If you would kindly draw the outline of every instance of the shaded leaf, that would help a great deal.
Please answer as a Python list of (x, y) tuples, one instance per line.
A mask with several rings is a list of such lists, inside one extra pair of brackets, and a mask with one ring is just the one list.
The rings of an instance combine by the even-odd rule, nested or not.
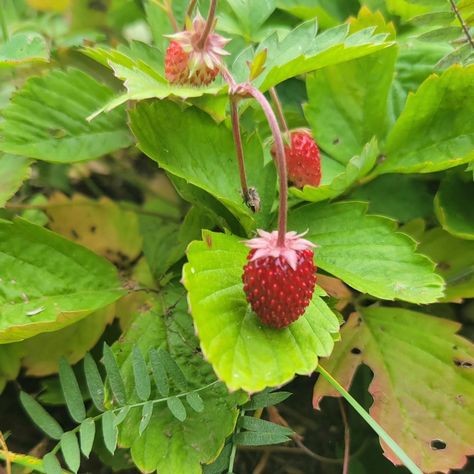
[(80, 466), (80, 452), (78, 440), (76, 434), (73, 432), (65, 432), (62, 437), (60, 441), (61, 449), (64, 459), (68, 467), (76, 474)]
[(4, 389), (7, 382), (16, 378), (20, 372), (22, 352), (15, 344), (2, 344), (0, 347), (0, 395)]
[(417, 38), (421, 41), (431, 41), (435, 42), (440, 41), (449, 41), (454, 40), (462, 36), (463, 32), (459, 26), (448, 26), (428, 31), (419, 35)]
[(295, 210), (289, 217), (289, 228), (301, 232), (308, 230), (307, 238), (320, 246), (315, 253), (315, 261), (317, 266), (332, 274), (359, 291), (384, 299), (400, 299), (416, 303), (426, 303), (433, 302), (443, 295), (443, 280), (434, 273), (434, 264), (426, 257), (416, 253), (414, 241), (406, 235), (396, 232), (394, 222), (383, 217), (366, 215), (366, 205), (362, 203), (341, 202), (332, 204), (309, 204)]
[(94, 360), (90, 354), (86, 353), (84, 360), (84, 370), (87, 384), (90, 395), (95, 406), (99, 411), (104, 411), (104, 387), (102, 379), (97, 366)]
[[(362, 309), (361, 315), (353, 314), (342, 330), (342, 341), (336, 348), (332, 358), (322, 365), (347, 389), (359, 364), (364, 362), (375, 374), (369, 389), (374, 401), (370, 413), (407, 453), (424, 472), (446, 472), (450, 469), (461, 468), (467, 460), (465, 456), (473, 454), (474, 434), (471, 428), (474, 421), (473, 407), (468, 402), (474, 386), (474, 373), (471, 368), (474, 364), (474, 345), (455, 333), (461, 328), (458, 323), (399, 308), (370, 307)], [(338, 396), (336, 391), (321, 379), (316, 384), (313, 401), (316, 408), (324, 395)], [(399, 465), (399, 460), (387, 446), (383, 444), (384, 454), (393, 462)]]
[(277, 405), (292, 395), (292, 392), (271, 392), (265, 391), (252, 396), (251, 400), (244, 405), (245, 410), (255, 410), (269, 406)]
[(2, 316), (0, 323), (0, 343), (19, 341), (41, 333), (60, 329), (117, 300), (124, 292), (120, 287), (116, 270), (112, 265), (89, 251), (41, 227), (16, 218), (13, 223), (0, 220), (0, 266), (2, 270), (0, 305)]
[(81, 450), (84, 456), (88, 458), (91, 452), (94, 441), (96, 429), (94, 419), (88, 418), (81, 423), (79, 431), (80, 442)]
[(213, 365), (215, 372), (233, 390), (241, 388), (251, 392), (259, 391), (268, 386), (281, 385), (290, 380), (297, 374), (308, 374), (314, 370), (319, 356), (329, 356), (333, 347), (333, 334), (337, 334), (339, 327), (338, 319), (320, 298), (315, 295), (305, 314), (287, 328), (279, 330), (263, 326), (246, 301), (241, 276), (249, 249), (237, 237), (204, 231), (202, 241), (195, 241), (187, 248), (188, 261), (183, 270), (183, 282), (188, 291), (189, 304), (204, 355)]
[(260, 433), (267, 433), (278, 434), (290, 437), (294, 434), (293, 430), (287, 427), (265, 420), (256, 417), (248, 416), (243, 416), (240, 420), (240, 427), (246, 430), (252, 431)]
[(169, 393), (169, 385), (167, 376), (166, 371), (163, 365), (158, 352), (154, 348), (150, 352), (150, 360), (154, 381), (160, 395), (164, 397), (167, 397)]
[(255, 35), (264, 23), (274, 11), (276, 7), (275, 0), (228, 0), (228, 3), (232, 9), (238, 20), (241, 30), (242, 35), (249, 41), (255, 38)]
[(419, 250), (434, 260), (437, 264), (437, 271), (442, 275), (446, 282), (446, 293), (443, 301), (449, 301), (460, 302), (462, 298), (474, 298), (474, 242), (458, 238), (439, 228), (435, 228), (428, 231), (422, 235)]
[(235, 443), (241, 446), (260, 446), (277, 444), (284, 443), (291, 440), (290, 438), (284, 435), (276, 433), (272, 433), (245, 431), (246, 432), (241, 432), (235, 435), (234, 439)]
[(463, 181), (455, 175), (445, 177), (442, 181), (435, 199), (435, 211), (438, 219), (445, 230), (457, 237), (465, 239), (474, 240), (474, 207), (467, 203), (474, 203), (474, 184), (473, 180)]
[(88, 124), (85, 118), (113, 95), (112, 90), (76, 68), (67, 71), (53, 70), (48, 75), (31, 77), (14, 96), (9, 104), (2, 112), (4, 120), (0, 125), (1, 135), (0, 150), (6, 152), (46, 161), (69, 163), (93, 159), (130, 145), (132, 141), (126, 123), (124, 110), (117, 110)]
[(132, 351), (133, 355), (133, 369), (135, 380), (135, 386), (138, 397), (143, 401), (147, 401), (150, 397), (151, 393), (151, 384), (147, 366), (144, 358), (139, 348), (135, 346)]
[(43, 466), (46, 474), (62, 474), (63, 472), (60, 464), (56, 457), (53, 453), (47, 453), (43, 458), (42, 463), (43, 461)]
[(3, 207), (8, 200), (14, 195), (21, 185), (30, 175), (30, 166), (31, 160), (19, 156), (9, 155), (0, 155), (0, 207)]
[(47, 434), (51, 438), (59, 440), (63, 434), (63, 430), (59, 424), (35, 399), (25, 392), (20, 392), (20, 400), (25, 410), (36, 425)]
[(195, 392), (192, 392), (187, 395), (186, 396), (186, 400), (193, 410), (199, 413), (203, 411), (204, 410), (204, 406), (203, 401), (199, 394)]
[(466, 100), (474, 86), (474, 65), (464, 68), (455, 65), (439, 76), (433, 75), (426, 79), (414, 95), (409, 96), (404, 110), (398, 119), (388, 136), (384, 152), (386, 159), (376, 170), (380, 173), (412, 173), (416, 172), (425, 173), (447, 169), (469, 161), (474, 157), (474, 121), (470, 119), (474, 114), (474, 101)]
[(102, 416), (102, 429), (103, 439), (106, 447), (108, 451), (113, 455), (115, 451), (117, 446), (118, 429), (115, 423), (115, 417), (113, 411), (106, 411)]
[(168, 399), (167, 399), (166, 403), (170, 411), (176, 419), (177, 419), (182, 422), (186, 419), (187, 415), (187, 413), (184, 405), (180, 399), (181, 398), (173, 397)]
[(107, 379), (112, 390), (113, 395), (116, 401), (119, 405), (123, 405), (126, 403), (126, 399), (124, 383), (122, 379), (118, 365), (114, 355), (110, 347), (104, 342), (103, 351), (103, 363), (105, 367), (107, 374)]
[(65, 359), (62, 356), (59, 362), (59, 377), (62, 389), (68, 410), (71, 416), (76, 422), (81, 423), (84, 419), (86, 415), (84, 403), (77, 379), (71, 367)]
[(139, 428), (139, 436), (141, 436), (146, 429), (147, 428), (152, 416), (154, 407), (154, 403), (150, 401), (143, 405), (142, 412), (142, 417), (140, 421)]

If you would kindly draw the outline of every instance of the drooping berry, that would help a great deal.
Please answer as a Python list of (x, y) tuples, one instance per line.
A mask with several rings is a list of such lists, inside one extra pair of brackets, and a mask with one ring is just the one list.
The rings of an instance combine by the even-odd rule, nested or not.
[[(320, 151), (309, 130), (303, 129), (290, 132), (290, 144), (285, 144), (285, 154), (289, 181), (293, 183), (297, 188), (302, 188), (306, 185), (319, 186), (321, 179), (321, 170)], [(272, 146), (272, 155), (275, 155), (275, 148)]]
[(175, 34), (168, 36), (171, 40), (165, 56), (165, 75), (169, 82), (174, 84), (183, 85), (201, 86), (210, 84), (216, 77), (222, 65), (222, 56), (229, 54), (223, 49), (229, 40), (212, 31), (207, 36), (203, 44), (201, 45), (201, 38), (206, 26), (206, 21), (199, 13), (193, 20), (191, 27)]
[(251, 248), (242, 278), (244, 285), (244, 291), (252, 309), (263, 323), (274, 328), (284, 328), (298, 319), (305, 311), (310, 302), (316, 282), (316, 267), (313, 262), (313, 252), (311, 248), (316, 246), (295, 232), (288, 232), (285, 237), (285, 242), (283, 246), (278, 245), (278, 231), (268, 232), (258, 230), (259, 236), (246, 242), (247, 246)]

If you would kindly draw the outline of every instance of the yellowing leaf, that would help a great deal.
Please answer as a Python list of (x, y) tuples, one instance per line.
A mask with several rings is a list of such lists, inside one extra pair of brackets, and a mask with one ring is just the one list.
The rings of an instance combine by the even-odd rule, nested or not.
[(58, 12), (62, 12), (66, 10), (69, 6), (72, 0), (27, 0), (28, 5), (33, 8), (40, 11), (44, 11), (51, 12), (49, 11)]
[[(365, 364), (375, 373), (369, 390), (374, 399), (370, 414), (395, 440), (424, 472), (447, 472), (451, 469), (459, 469), (466, 463), (466, 456), (474, 454), (474, 406), (471, 401), (474, 390), (474, 345), (457, 334), (461, 325), (455, 322), (399, 308), (370, 307), (361, 309), (361, 314), (353, 313), (341, 332), (342, 342), (337, 345), (330, 359), (320, 364), (347, 389), (350, 385), (357, 368), (361, 363)], [(323, 396), (340, 396), (325, 380), (319, 379), (315, 387), (313, 402), (316, 409)], [(395, 463), (401, 464), (393, 452), (382, 442), (385, 456)]]
[(116, 264), (125, 265), (136, 259), (142, 250), (142, 238), (139, 231), (138, 217), (134, 212), (122, 209), (118, 204), (105, 197), (98, 200), (93, 200), (80, 195), (74, 195), (71, 199), (57, 192), (51, 197), (47, 211), (50, 221), (49, 225), (51, 229), (107, 258)]

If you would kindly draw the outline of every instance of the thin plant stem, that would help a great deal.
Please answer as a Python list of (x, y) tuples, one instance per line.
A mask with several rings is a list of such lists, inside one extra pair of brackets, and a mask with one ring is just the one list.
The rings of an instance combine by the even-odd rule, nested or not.
[(168, 0), (164, 0), (162, 4), (159, 0), (152, 0), (155, 4), (161, 8), (167, 15), (174, 31), (176, 32), (180, 31), (175, 17), (173, 11), (172, 7), (172, 3)]
[(464, 20), (458, 9), (454, 0), (449, 0), (451, 5), (451, 7), (457, 18), (459, 22), (460, 23), (466, 37), (472, 48), (473, 50), (474, 48), (474, 41), (469, 31), (469, 29)]
[(186, 19), (192, 17), (194, 10), (195, 7), (197, 3), (197, 0), (190, 0), (190, 1), (187, 8), (185, 16), (184, 21), (185, 22), (184, 27), (186, 26)]
[(258, 101), (264, 112), (271, 129), (275, 145), (277, 166), (280, 184), (279, 209), (278, 232), (278, 237), (277, 244), (282, 247), (285, 242), (286, 229), (287, 225), (287, 201), (288, 195), (287, 172), (284, 145), (281, 132), (274, 112), (270, 104), (262, 92), (250, 84), (246, 84), (243, 90), (252, 96)]
[(344, 451), (343, 474), (348, 474), (349, 470), (350, 452), (350, 429), (345, 409), (343, 400), (339, 398), (339, 405), (342, 419), (344, 427)]
[(238, 163), (242, 194), (244, 199), (246, 203), (250, 203), (250, 198), (247, 180), (245, 167), (243, 150), (240, 127), (240, 124), (238, 112), (238, 98), (235, 96), (230, 96), (231, 114), (232, 127), (237, 159)]
[(284, 132), (287, 137), (289, 137), (289, 131), (285, 118), (282, 106), (280, 101), (276, 90), (275, 87), (271, 87), (269, 91), (277, 113), (277, 115), (280, 125)]
[(217, 0), (211, 0), (211, 2), (206, 23), (205, 28), (197, 44), (198, 49), (203, 49), (205, 45), (208, 36), (210, 32), (214, 25), (215, 15), (217, 4)]
[(12, 474), (11, 461), (10, 457), (9, 450), (8, 448), (2, 432), (0, 430), (0, 446), (2, 449), (6, 454), (5, 458), (6, 468), (6, 474)]
[[(237, 445), (234, 441), (232, 444), (231, 454), (230, 452), (228, 469), (227, 474), (233, 474), (233, 469), (235, 461), (237, 450)], [(242, 409), (240, 413), (239, 414), (239, 419), (245, 414), (245, 410)], [(234, 431), (234, 436), (240, 432), (240, 428), (237, 428), (235, 432)]]

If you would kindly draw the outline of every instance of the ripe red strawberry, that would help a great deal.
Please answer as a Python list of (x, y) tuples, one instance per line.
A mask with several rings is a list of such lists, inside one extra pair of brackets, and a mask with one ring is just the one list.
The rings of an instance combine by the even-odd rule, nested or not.
[[(285, 152), (289, 181), (299, 188), (303, 188), (306, 185), (319, 186), (321, 179), (321, 171), (320, 154), (319, 149), (312, 136), (309, 130), (303, 129), (290, 132), (290, 144), (285, 146)], [(272, 148), (272, 155), (276, 154), (273, 146)]]
[(172, 35), (167, 36), (172, 40), (166, 52), (165, 61), (165, 75), (169, 82), (174, 84), (200, 86), (210, 84), (216, 77), (220, 69), (222, 62), (221, 56), (228, 54), (223, 48), (229, 40), (211, 31), (208, 35), (203, 45), (200, 45), (200, 40), (206, 25), (206, 21), (201, 15), (197, 15), (194, 20), (190, 28)]
[(311, 299), (316, 281), (316, 267), (313, 262), (313, 252), (310, 248), (316, 246), (293, 231), (286, 234), (284, 247), (277, 244), (278, 235), (277, 231), (270, 233), (258, 229), (259, 236), (246, 242), (247, 246), (251, 248), (242, 278), (244, 285), (244, 291), (252, 309), (263, 323), (274, 328), (283, 328), (294, 322), (303, 314)]

